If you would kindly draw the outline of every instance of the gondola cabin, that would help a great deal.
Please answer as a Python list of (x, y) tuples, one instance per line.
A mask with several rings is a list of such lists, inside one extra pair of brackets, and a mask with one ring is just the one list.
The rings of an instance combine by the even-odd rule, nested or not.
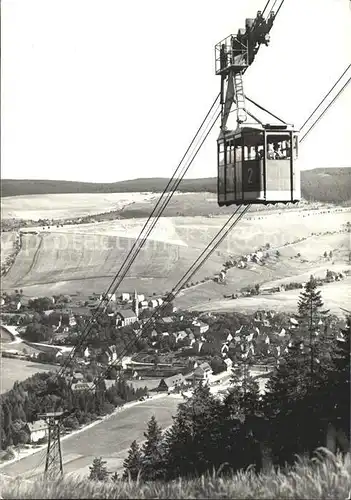
[(289, 125), (268, 125), (255, 124), (239, 126), (235, 131), (228, 130), (221, 134), (217, 141), (218, 151), (218, 206), (224, 206), (246, 204), (267, 204), (297, 202), (301, 199), (300, 174), (297, 164), (298, 150), (298, 133)]

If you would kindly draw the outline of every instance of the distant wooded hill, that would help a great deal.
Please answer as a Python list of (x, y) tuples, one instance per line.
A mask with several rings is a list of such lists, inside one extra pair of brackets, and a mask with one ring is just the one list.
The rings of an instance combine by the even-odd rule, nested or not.
[[(39, 194), (78, 193), (107, 193), (130, 192), (162, 192), (168, 183), (168, 178), (138, 178), (140, 179), (129, 180), (112, 183), (97, 183), (51, 180), (18, 180), (6, 179), (2, 180), (1, 191), (2, 197), (11, 196)], [(301, 172), (302, 182), (302, 193), (304, 198), (310, 201), (333, 202), (339, 203), (351, 200), (351, 168), (325, 168), (305, 171)], [(178, 192), (216, 192), (217, 186), (216, 178), (189, 179), (184, 180), (179, 184)]]

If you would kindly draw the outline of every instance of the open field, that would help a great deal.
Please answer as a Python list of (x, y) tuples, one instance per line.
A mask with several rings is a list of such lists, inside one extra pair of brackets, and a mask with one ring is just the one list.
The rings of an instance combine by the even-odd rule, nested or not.
[(0, 260), (1, 266), (6, 260), (6, 259), (12, 255), (14, 251), (14, 244), (16, 240), (16, 233), (12, 232), (3, 232), (5, 233), (1, 233), (1, 245)]
[(16, 381), (22, 381), (28, 378), (34, 374), (41, 371), (45, 371), (56, 370), (60, 367), (53, 365), (32, 362), (18, 359), (1, 357), (0, 359), (1, 369), (1, 374), (0, 393), (3, 393), (11, 389)]
[(155, 196), (151, 193), (73, 193), (69, 194), (47, 194), (12, 196), (3, 198), (1, 204), (1, 218), (16, 218), (38, 220), (38, 219), (67, 218), (80, 217), (103, 212), (119, 210), (134, 203), (149, 199)]
[[(38, 235), (22, 234), (22, 247), (14, 263), (2, 283), (3, 290), (22, 288), (27, 296), (61, 293), (90, 293), (103, 291), (117, 272), (143, 226), (145, 219), (131, 219), (90, 224), (74, 225), (42, 231)], [(222, 243), (191, 281), (199, 281), (207, 276), (211, 277), (218, 273), (230, 254), (237, 257), (270, 243), (271, 248), (279, 248), (282, 255), (278, 264), (273, 260), (264, 268), (244, 270), (232, 269), (228, 274), (228, 280), (236, 284), (236, 289), (256, 281), (263, 283), (313, 270), (313, 268), (332, 264), (321, 260), (325, 250), (339, 251), (338, 263), (346, 262), (349, 245), (349, 234), (320, 235), (301, 242), (295, 240), (308, 237), (313, 233), (338, 231), (350, 218), (350, 212), (346, 210), (305, 211), (299, 209), (277, 212), (248, 213)], [(226, 221), (226, 216), (211, 217), (177, 217), (161, 218), (153, 232), (130, 269), (122, 286), (124, 290), (137, 288), (141, 293), (164, 293), (172, 288)], [(216, 298), (227, 291), (223, 286), (210, 282), (183, 292), (183, 298), (202, 294), (201, 299)], [(289, 258), (296, 255), (298, 251), (308, 263)]]
[[(259, 296), (247, 297), (241, 297), (235, 300), (229, 299), (221, 299), (204, 302), (199, 302), (187, 308), (191, 310), (205, 311), (232, 312), (237, 311), (251, 313), (259, 309), (272, 310), (279, 312), (296, 312), (298, 299), (301, 290), (290, 290), (271, 294), (260, 294)], [(347, 277), (344, 281), (329, 283), (320, 288), (325, 307), (333, 314), (344, 318), (345, 314), (340, 308), (350, 309), (351, 297), (351, 278)]]
[[(89, 472), (89, 467), (96, 456), (106, 459), (109, 470), (116, 470), (121, 468), (131, 443), (135, 439), (139, 441), (143, 440), (148, 420), (154, 415), (161, 427), (165, 428), (172, 424), (172, 417), (176, 412), (177, 407), (182, 398), (170, 396), (158, 396), (154, 399), (138, 403), (134, 406), (124, 409), (91, 428), (83, 431), (72, 436), (68, 436), (62, 439), (62, 446), (64, 469), (66, 473), (82, 474), (86, 476)], [(30, 477), (43, 472), (43, 463), (36, 471), (32, 470), (40, 463), (40, 458), (45, 457), (45, 449), (18, 461), (2, 467), (0, 473), (16, 476)]]

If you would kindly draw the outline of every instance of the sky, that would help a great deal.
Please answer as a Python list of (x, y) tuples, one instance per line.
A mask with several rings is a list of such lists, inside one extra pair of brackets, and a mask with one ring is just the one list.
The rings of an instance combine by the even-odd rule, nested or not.
[[(245, 17), (255, 17), (257, 10), (263, 9), (266, 0), (135, 0), (131, 2), (113, 0), (2, 0), (2, 84), (1, 88), (2, 110), (2, 157), (1, 178), (50, 179), (107, 182), (143, 177), (170, 177), (220, 89), (220, 77), (214, 73), (214, 47), (217, 42), (245, 25)], [(285, 0), (272, 28), (270, 47), (262, 46), (253, 64), (244, 75), (244, 87), (247, 95), (298, 128), (330, 88), (351, 61), (351, 0)], [(300, 146), (300, 169), (351, 166), (349, 147), (350, 136), (351, 84)], [(220, 130), (216, 125), (186, 177), (210, 177), (216, 175), (216, 139)]]

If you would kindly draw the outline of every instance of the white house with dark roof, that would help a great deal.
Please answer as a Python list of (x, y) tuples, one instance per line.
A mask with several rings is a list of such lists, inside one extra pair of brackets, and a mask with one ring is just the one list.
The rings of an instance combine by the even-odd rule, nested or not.
[(117, 312), (116, 317), (116, 325), (119, 326), (125, 326), (130, 325), (136, 322), (138, 318), (136, 314), (133, 310), (129, 309), (124, 309), (126, 310), (121, 310)]
[(95, 387), (94, 382), (87, 382), (83, 381), (81, 382), (73, 383), (71, 386), (72, 391), (94, 391), (95, 389)]
[(160, 320), (164, 323), (168, 323), (167, 324), (173, 323), (173, 319), (170, 317), (164, 317)]
[(170, 392), (175, 390), (177, 387), (181, 387), (182, 385), (186, 384), (186, 380), (184, 376), (181, 374), (176, 374), (176, 375), (166, 378), (161, 379), (161, 380), (158, 387), (157, 388), (158, 391), (166, 391)]
[(25, 427), (30, 436), (30, 441), (31, 443), (35, 443), (42, 439), (46, 437), (48, 433), (48, 427), (46, 421), (42, 420), (38, 420), (31, 423), (27, 423)]
[(200, 380), (206, 383), (208, 383), (210, 379), (213, 374), (213, 371), (209, 363), (205, 362), (201, 364), (195, 369), (194, 374), (196, 380)]
[(209, 325), (201, 321), (197, 321), (193, 323), (193, 328), (192, 328), (195, 334), (202, 334), (206, 333), (209, 329)]

